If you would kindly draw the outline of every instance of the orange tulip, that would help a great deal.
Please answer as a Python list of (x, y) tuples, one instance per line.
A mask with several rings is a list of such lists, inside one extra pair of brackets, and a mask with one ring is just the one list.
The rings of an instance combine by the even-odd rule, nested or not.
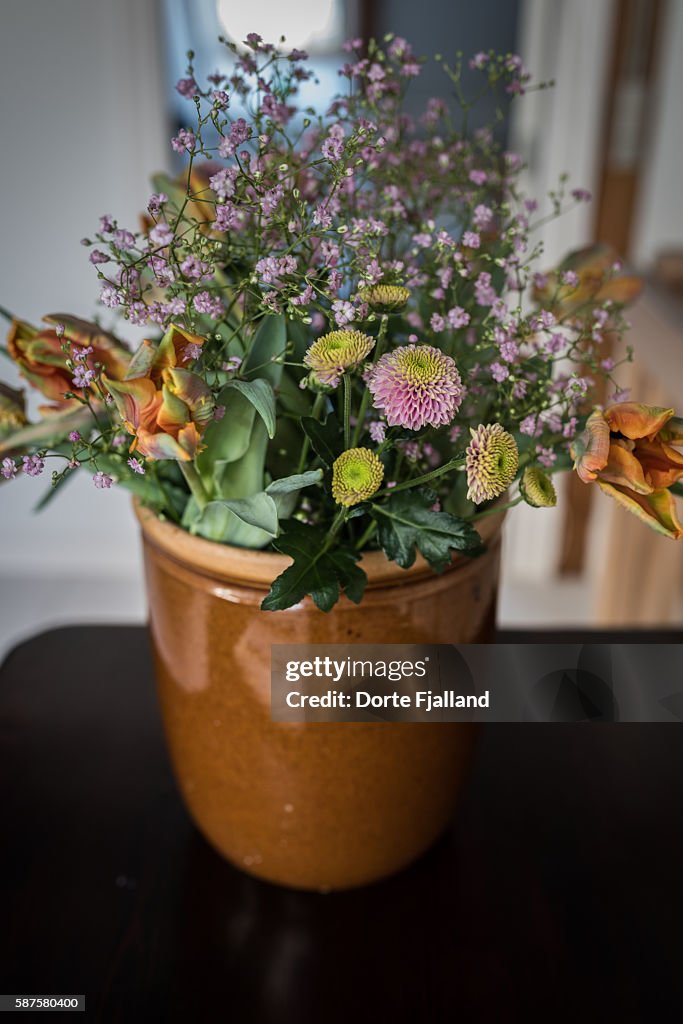
[(613, 405), (602, 411), (597, 409), (589, 416), (584, 433), (575, 440), (571, 450), (578, 476), (585, 482), (595, 481), (602, 490), (657, 531), (675, 539), (683, 536), (683, 527), (678, 520), (674, 499), (668, 488), (683, 477), (683, 454), (674, 447), (683, 445), (683, 421), (673, 416), (674, 410), (627, 402)]
[[(532, 294), (535, 301), (555, 313), (558, 318), (572, 317), (581, 311), (589, 312), (595, 307), (609, 300), (617, 305), (629, 305), (639, 296), (643, 283), (637, 276), (617, 275), (611, 271), (618, 255), (609, 246), (598, 244), (570, 253), (558, 268), (543, 275), (545, 281), (543, 285), (534, 287)], [(562, 283), (562, 274), (568, 271), (575, 273), (579, 281), (575, 285)]]
[(0, 438), (17, 428), (24, 426), (27, 422), (25, 410), (24, 392), (12, 388), (0, 381)]
[(72, 352), (90, 346), (94, 351), (86, 357), (85, 364), (91, 369), (97, 363), (102, 365), (106, 373), (113, 379), (122, 379), (126, 373), (130, 359), (130, 352), (113, 336), (96, 325), (65, 314), (52, 314), (43, 318), (47, 324), (64, 325), (64, 334), (61, 338), (54, 327), (36, 328), (20, 319), (12, 322), (7, 339), (9, 354), (18, 365), (21, 375), (47, 398), (63, 407), (69, 400), (64, 397), (65, 393), (82, 394), (72, 383), (73, 373), (66, 364), (69, 357), (63, 346), (69, 344)]
[(172, 324), (158, 345), (150, 341), (144, 341), (131, 360), (127, 377), (122, 381), (114, 381), (103, 375), (103, 383), (113, 398), (124, 426), (133, 439), (130, 450), (152, 459), (174, 459), (187, 462), (194, 458), (201, 448), (201, 435), (213, 416), (215, 407), (211, 390), (200, 376), (183, 368), (182, 364), (194, 358), (187, 351), (188, 345), (201, 346), (204, 340)]

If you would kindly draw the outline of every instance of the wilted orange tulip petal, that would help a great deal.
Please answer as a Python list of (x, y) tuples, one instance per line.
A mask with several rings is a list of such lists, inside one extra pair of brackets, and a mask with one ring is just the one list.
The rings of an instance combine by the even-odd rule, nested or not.
[(111, 379), (119, 379), (124, 376), (130, 359), (130, 353), (116, 338), (96, 325), (65, 314), (52, 314), (44, 318), (50, 324), (62, 324), (66, 331), (61, 338), (54, 327), (38, 329), (21, 320), (15, 320), (11, 325), (7, 340), (9, 354), (18, 366), (21, 374), (29, 383), (49, 399), (62, 407), (72, 401), (64, 398), (65, 393), (81, 393), (73, 384), (73, 371), (66, 366), (68, 356), (64, 346), (81, 347), (91, 346), (94, 351), (87, 356), (86, 365), (91, 368), (100, 363)]
[(667, 423), (660, 435), (661, 439), (669, 444), (678, 445), (683, 445), (683, 418), (674, 416)]
[(630, 450), (616, 442), (610, 444), (607, 464), (599, 472), (599, 480), (626, 487), (640, 494), (649, 494), (654, 490), (653, 486), (646, 480), (643, 469), (638, 460)]
[(655, 490), (669, 487), (683, 477), (683, 453), (663, 442), (658, 437), (654, 441), (642, 440), (636, 443), (635, 456), (642, 467), (645, 477), (652, 485)]
[(595, 301), (601, 303), (611, 301), (619, 305), (628, 305), (635, 301), (642, 290), (643, 285), (640, 278), (633, 276), (625, 276), (612, 278), (599, 288), (595, 296)]
[(150, 425), (156, 422), (156, 416), (161, 403), (161, 395), (155, 387), (152, 381), (147, 378), (141, 378), (131, 381), (111, 381), (105, 376), (101, 379), (107, 390), (113, 397), (118, 411), (125, 426), (130, 433), (134, 433), (141, 427), (149, 429)]
[(623, 402), (608, 407), (604, 412), (604, 417), (611, 431), (633, 440), (644, 438), (653, 439), (673, 416), (675, 410), (629, 402)]
[(191, 419), (201, 426), (206, 426), (213, 417), (215, 405), (211, 390), (203, 379), (197, 374), (190, 371), (176, 368), (171, 368), (164, 371), (163, 377), (166, 388), (181, 400), (190, 411)]
[(609, 454), (610, 430), (600, 410), (596, 410), (588, 417), (584, 432), (575, 439), (571, 447), (571, 454), (575, 461), (574, 465), (580, 478), (586, 483), (596, 480), (598, 471), (604, 468), (607, 463)]
[(683, 527), (677, 518), (674, 498), (668, 490), (658, 490), (646, 495), (639, 495), (634, 492), (598, 479), (598, 486), (607, 494), (614, 498), (621, 506), (634, 514), (643, 522), (657, 532), (672, 539), (677, 539), (683, 536)]

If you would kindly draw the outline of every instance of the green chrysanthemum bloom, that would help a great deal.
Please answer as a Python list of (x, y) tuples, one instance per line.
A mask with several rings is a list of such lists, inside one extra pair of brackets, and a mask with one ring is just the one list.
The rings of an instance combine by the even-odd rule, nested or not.
[(525, 470), (520, 481), (520, 491), (525, 502), (533, 507), (540, 508), (554, 507), (557, 502), (557, 495), (551, 478), (537, 466), (529, 466)]
[(467, 497), (476, 504), (495, 498), (504, 492), (516, 475), (519, 463), (519, 453), (514, 439), (499, 423), (479, 426), (475, 429), (470, 429), (472, 439), (466, 451), (466, 466), (468, 486)]
[(382, 284), (377, 284), (360, 290), (360, 298), (372, 307), (380, 310), (393, 311), (401, 309), (407, 302), (410, 297), (410, 291), (402, 286)]
[(335, 461), (333, 465), (332, 494), (338, 504), (349, 507), (366, 500), (373, 496), (381, 485), (384, 474), (384, 468), (379, 458), (368, 448), (355, 448), (343, 452)]
[(345, 371), (356, 366), (364, 360), (375, 345), (375, 339), (359, 331), (337, 330), (324, 335), (311, 344), (304, 357), (304, 363), (315, 372), (319, 381), (332, 387), (336, 387)]

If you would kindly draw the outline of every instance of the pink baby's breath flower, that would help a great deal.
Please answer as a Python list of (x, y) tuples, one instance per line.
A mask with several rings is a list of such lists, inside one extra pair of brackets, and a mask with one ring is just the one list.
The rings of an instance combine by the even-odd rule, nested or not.
[(537, 444), (536, 449), (537, 461), (546, 468), (551, 468), (557, 459), (557, 455), (552, 449), (538, 445)]
[(97, 471), (93, 477), (93, 483), (97, 489), (110, 489), (113, 483), (113, 478), (109, 475), (101, 471)]
[(166, 247), (172, 242), (174, 235), (173, 231), (167, 223), (162, 222), (154, 226), (149, 233), (150, 240), (155, 247)]
[(5, 479), (9, 480), (16, 476), (17, 471), (17, 467), (13, 459), (9, 457), (5, 457), (2, 461), (0, 473)]
[(183, 128), (179, 130), (178, 135), (171, 140), (171, 146), (174, 151), (180, 153), (193, 150), (196, 142), (196, 136), (191, 130)]
[(31, 477), (36, 477), (42, 474), (45, 468), (44, 459), (37, 455), (33, 455), (29, 456), (23, 456), (22, 463), (23, 473)]
[(375, 407), (384, 411), (389, 426), (400, 425), (416, 431), (427, 425), (438, 426), (451, 423), (462, 401), (464, 389), (454, 360), (433, 346), (411, 344), (397, 349), (382, 356), (371, 372), (367, 382), (374, 399)]
[(139, 475), (145, 475), (145, 467), (138, 459), (134, 457), (130, 457), (127, 461), (128, 466), (130, 467), (133, 472)]
[(187, 78), (183, 78), (178, 81), (175, 87), (178, 93), (185, 98), (191, 98), (197, 95), (198, 91), (197, 83), (193, 77), (189, 77)]
[(485, 230), (490, 224), (493, 218), (493, 214), (490, 208), (484, 204), (480, 204), (475, 207), (473, 218), (473, 222), (476, 227), (481, 230)]
[(386, 425), (381, 421), (372, 421), (369, 426), (369, 434), (373, 441), (380, 443), (385, 440), (386, 432)]

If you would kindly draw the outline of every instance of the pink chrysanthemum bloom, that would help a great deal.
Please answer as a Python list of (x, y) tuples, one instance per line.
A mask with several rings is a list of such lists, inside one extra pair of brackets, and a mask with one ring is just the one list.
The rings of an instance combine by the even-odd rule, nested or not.
[(456, 414), (464, 396), (464, 388), (456, 365), (453, 359), (433, 346), (412, 344), (397, 349), (381, 357), (368, 377), (367, 384), (373, 396), (375, 407), (384, 411), (388, 425), (418, 430), (427, 425), (436, 427), (450, 423)]
[(472, 439), (466, 451), (466, 465), (468, 488), (467, 497), (477, 505), (497, 497), (505, 491), (516, 475), (519, 463), (519, 454), (515, 440), (499, 423), (486, 425), (480, 425), (475, 429), (470, 429)]

